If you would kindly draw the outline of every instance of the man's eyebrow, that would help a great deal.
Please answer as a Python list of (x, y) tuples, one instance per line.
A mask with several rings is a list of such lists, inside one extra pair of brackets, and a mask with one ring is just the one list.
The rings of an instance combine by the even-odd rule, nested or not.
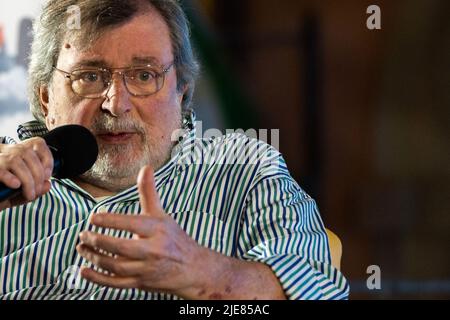
[(104, 67), (107, 65), (105, 61), (101, 59), (87, 59), (79, 61), (72, 66), (72, 69), (76, 69), (86, 67)]
[(161, 65), (158, 59), (152, 56), (143, 56), (145, 57), (139, 56), (134, 56), (132, 59), (133, 64), (149, 64), (157, 66)]
[[(72, 66), (72, 70), (81, 68), (90, 67), (97, 67), (104, 68), (108, 66), (108, 64), (105, 60), (101, 59), (84, 59), (77, 62)], [(156, 66), (160, 66), (160, 62), (159, 61), (156, 57), (150, 56), (134, 56), (132, 59), (132, 64), (134, 65), (139, 64), (143, 64), (147, 65), (148, 64)]]

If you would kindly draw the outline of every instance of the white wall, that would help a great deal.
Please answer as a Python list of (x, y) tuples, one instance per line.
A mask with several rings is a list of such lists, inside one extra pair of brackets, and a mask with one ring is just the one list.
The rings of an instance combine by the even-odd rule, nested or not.
[(18, 124), (33, 119), (28, 110), (28, 106), (26, 92), (26, 70), (20, 66), (14, 65), (15, 59), (18, 52), (19, 33), (20, 21), (24, 18), (34, 19), (38, 13), (43, 0), (18, 0), (8, 1), (0, 0), (0, 24), (2, 27), (6, 45), (2, 48), (3, 54), (0, 58), (6, 64), (13, 63), (6, 68), (0, 69), (0, 136), (9, 136), (17, 138), (16, 131)]

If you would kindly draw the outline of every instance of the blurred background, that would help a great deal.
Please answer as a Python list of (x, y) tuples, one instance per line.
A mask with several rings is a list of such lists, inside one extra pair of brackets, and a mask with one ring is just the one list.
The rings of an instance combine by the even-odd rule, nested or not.
[[(450, 86), (450, 1), (444, 0), (315, 0), (182, 0), (183, 5), (192, 23), (192, 35), (197, 54), (202, 64), (202, 71), (197, 87), (194, 106), (198, 119), (203, 121), (203, 130), (209, 128), (280, 129), (279, 146), (295, 179), (317, 202), (326, 226), (339, 236), (343, 244), (342, 270), (351, 284), (351, 299), (413, 299), (450, 298), (450, 154), (449, 150)], [(12, 3), (1, 2), (0, 19), (0, 135), (14, 136), (17, 123), (31, 119), (25, 95), (27, 56), (31, 22), (38, 12), (40, 0), (17, 0)], [(381, 8), (381, 30), (369, 30), (365, 23), (370, 16), (366, 11), (371, 4)], [(381, 290), (369, 290), (366, 284), (370, 264), (381, 268)]]

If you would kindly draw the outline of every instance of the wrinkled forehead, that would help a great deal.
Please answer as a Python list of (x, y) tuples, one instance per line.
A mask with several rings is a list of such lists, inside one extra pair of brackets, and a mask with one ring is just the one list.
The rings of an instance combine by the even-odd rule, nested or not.
[(81, 50), (87, 50), (106, 34), (111, 31), (117, 31), (123, 26), (139, 19), (136, 18), (143, 18), (151, 28), (160, 32), (168, 28), (167, 23), (158, 11), (149, 2), (143, 3), (138, 6), (114, 7), (109, 7), (99, 12), (92, 13), (77, 11), (76, 14), (79, 14), (79, 21), (75, 20), (72, 25), (70, 13), (67, 17), (66, 26), (64, 26), (65, 32), (63, 38), (63, 42), (67, 42), (75, 44)]
[(84, 26), (84, 29), (68, 31), (63, 39), (58, 60), (63, 59), (70, 59), (70, 65), (76, 63), (80, 60), (86, 60), (105, 61), (103, 65), (112, 67), (117, 64), (125, 65), (139, 63), (139, 59), (144, 60), (142, 63), (161, 65), (173, 59), (172, 46), (170, 34), (167, 24), (160, 14), (155, 10), (148, 10), (148, 11), (137, 14), (128, 19), (117, 24), (99, 27), (98, 25), (88, 26)]
[[(92, 2), (86, 2), (68, 7), (65, 16), (65, 25), (60, 26), (64, 33), (63, 37), (65, 41), (75, 43), (80, 48), (87, 48), (106, 31), (117, 27), (128, 22), (136, 15), (138, 8), (135, 2), (123, 1), (124, 2), (117, 1), (114, 5), (110, 5)], [(152, 10), (148, 5), (145, 10)]]

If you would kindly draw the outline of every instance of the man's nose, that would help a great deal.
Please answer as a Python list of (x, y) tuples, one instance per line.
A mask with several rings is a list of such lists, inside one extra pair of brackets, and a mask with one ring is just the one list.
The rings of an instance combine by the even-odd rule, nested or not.
[(102, 104), (102, 110), (108, 111), (113, 116), (117, 117), (128, 112), (132, 109), (132, 104), (130, 100), (131, 95), (126, 88), (123, 75), (119, 73), (112, 74), (111, 84), (107, 91), (105, 95), (105, 99)]

